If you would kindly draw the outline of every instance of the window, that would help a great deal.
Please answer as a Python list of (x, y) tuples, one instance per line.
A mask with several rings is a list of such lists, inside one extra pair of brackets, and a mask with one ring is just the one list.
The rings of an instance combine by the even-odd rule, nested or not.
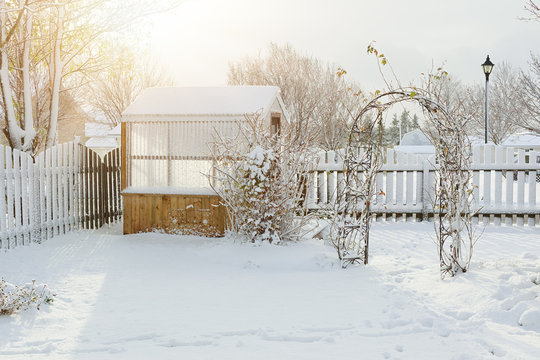
[(205, 188), (209, 186), (207, 174), (208, 175), (212, 167), (212, 156), (209, 146), (213, 139), (214, 132), (218, 131), (222, 134), (231, 134), (236, 124), (232, 121), (214, 121), (202, 120), (196, 121), (184, 120), (182, 121), (132, 121), (126, 123), (127, 186), (134, 188), (162, 188), (166, 187), (185, 188)]
[(279, 136), (281, 133), (281, 115), (279, 114), (272, 114), (271, 119), (271, 125), (270, 132), (271, 136), (274, 136), (276, 134)]

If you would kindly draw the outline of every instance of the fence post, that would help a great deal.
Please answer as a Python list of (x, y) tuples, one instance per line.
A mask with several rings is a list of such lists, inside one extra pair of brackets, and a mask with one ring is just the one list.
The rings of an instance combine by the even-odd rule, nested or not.
[(47, 179), (45, 169), (45, 153), (43, 152), (38, 155), (36, 165), (38, 173), (39, 195), (39, 232), (40, 236), (39, 238), (39, 242), (46, 240), (47, 234), (47, 218), (46, 211), (47, 207), (46, 202), (46, 183)]
[(34, 204), (31, 209), (32, 215), (31, 221), (32, 237), (31, 235), (32, 242), (40, 242), (40, 205), (39, 198), (40, 200), (39, 183), (39, 168), (37, 162), (37, 156), (31, 163), (28, 170), (32, 172), (32, 182), (31, 186), (33, 189), (33, 198)]
[(13, 157), (13, 170), (14, 192), (14, 198), (15, 208), (14, 221), (15, 219), (14, 230), (16, 235), (15, 240), (15, 247), (19, 245), (24, 244), (22, 235), (23, 231), (22, 227), (24, 223), (23, 223), (21, 203), (22, 202), (21, 185), (21, 156), (20, 150), (14, 149), (12, 153)]
[(90, 229), (90, 192), (89, 175), (88, 154), (88, 150), (85, 146), (81, 146), (80, 150), (81, 160), (81, 175), (80, 190), (82, 202), (81, 205), (82, 221), (84, 229)]
[(29, 161), (26, 153), (22, 152), (18, 155), (20, 156), (18, 167), (18, 169), (21, 178), (20, 183), (21, 190), (19, 199), (18, 201), (21, 205), (21, 216), (22, 216), (20, 225), (22, 245), (27, 245), (31, 243), (30, 218), (29, 214), (29, 210), (31, 210), (30, 201), (33, 195), (28, 193), (30, 192), (29, 186), (30, 174), (28, 171), (28, 165)]
[(428, 221), (429, 207), (429, 202), (430, 192), (429, 185), (430, 187), (429, 178), (429, 173), (431, 166), (429, 159), (423, 159), (422, 163), (423, 165), (422, 188), (422, 218), (424, 221)]
[(80, 146), (78, 137), (77, 136), (74, 145), (74, 166), (73, 170), (74, 176), (74, 198), (75, 196), (74, 205), (75, 229), (82, 229), (82, 219), (80, 211), (81, 192), (80, 194), (81, 175)]
[(121, 188), (120, 181), (121, 183), (120, 165), (120, 151), (121, 150), (117, 149), (112, 152), (113, 156), (113, 178), (112, 176), (113, 182), (113, 208), (114, 220), (117, 221), (121, 212), (121, 198), (120, 194)]
[(7, 146), (6, 151), (6, 176), (7, 210), (7, 228), (9, 237), (7, 243), (8, 250), (16, 246), (13, 245), (15, 229), (14, 228), (15, 225), (14, 220), (14, 201), (13, 188), (14, 184), (13, 177), (13, 158), (11, 148)]
[(106, 223), (110, 223), (107, 221), (107, 216), (106, 212), (108, 212), (108, 207), (106, 207), (107, 199), (107, 167), (103, 158), (99, 157), (98, 159), (99, 163), (100, 178), (100, 182), (99, 186), (100, 186), (99, 194), (100, 200), (99, 198), (100, 204), (100, 227)]
[(6, 225), (8, 221), (7, 216), (7, 211), (6, 206), (7, 198), (6, 189), (7, 183), (6, 168), (4, 159), (5, 149), (4, 145), (0, 145), (0, 213), (6, 215), (0, 218), (0, 249), (4, 249), (8, 247), (8, 241), (7, 232), (9, 227)]
[(88, 213), (89, 217), (89, 229), (95, 229), (96, 227), (94, 224), (98, 222), (95, 219), (95, 206), (94, 202), (96, 195), (95, 186), (97, 181), (95, 181), (94, 176), (95, 172), (94, 163), (94, 153), (87, 148), (86, 149), (88, 164), (87, 168), (88, 170), (88, 189), (87, 196), (89, 207)]

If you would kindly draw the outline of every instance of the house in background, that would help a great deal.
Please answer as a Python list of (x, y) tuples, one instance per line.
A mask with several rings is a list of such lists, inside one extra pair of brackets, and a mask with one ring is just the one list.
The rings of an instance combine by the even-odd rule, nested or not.
[(423, 155), (427, 157), (435, 153), (435, 149), (425, 134), (418, 128), (403, 135), (399, 145), (394, 146), (394, 149), (396, 152), (418, 154)]
[(85, 125), (85, 133), (87, 140), (83, 144), (97, 153), (102, 157), (109, 152), (119, 147), (120, 147), (120, 125), (113, 127), (109, 122), (87, 122)]
[(124, 204), (124, 233), (133, 233), (155, 228), (171, 232), (196, 232), (206, 234), (223, 234), (225, 223), (225, 210), (215, 192), (211, 189), (208, 176), (212, 168), (211, 144), (217, 134), (223, 137), (234, 137), (238, 132), (238, 123), (244, 120), (246, 115), (257, 113), (270, 133), (279, 133), (282, 122), (288, 121), (279, 88), (274, 86), (233, 86), (229, 87), (201, 87), (155, 88), (146, 89), (122, 114), (122, 151), (125, 155), (122, 160), (122, 193)]
[(90, 121), (92, 121), (92, 119), (75, 100), (75, 99), (66, 92), (63, 91), (60, 99), (61, 103), (61, 111), (58, 120), (58, 144), (74, 141), (75, 137), (79, 137), (83, 143), (86, 139), (85, 134), (85, 124)]
[(502, 146), (513, 147), (530, 151), (540, 151), (540, 135), (530, 132), (525, 133), (517, 134), (510, 136), (505, 140), (501, 143)]
[[(403, 135), (400, 144), (393, 147), (397, 151), (408, 153), (428, 154), (428, 153), (432, 154), (435, 152), (433, 146), (428, 138), (419, 128)], [(517, 149), (522, 149), (528, 151), (540, 151), (540, 135), (530, 132), (525, 133), (512, 134), (499, 145), (509, 147), (513, 147)], [(484, 145), (484, 139), (476, 136), (470, 136), (469, 139), (473, 145)]]

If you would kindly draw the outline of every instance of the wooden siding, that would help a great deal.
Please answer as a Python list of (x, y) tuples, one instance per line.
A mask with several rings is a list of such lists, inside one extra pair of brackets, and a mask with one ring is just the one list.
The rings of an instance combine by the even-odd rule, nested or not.
[(124, 213), (124, 234), (160, 230), (167, 233), (190, 234), (209, 236), (224, 236), (226, 216), (226, 208), (220, 204), (219, 196), (203, 195), (150, 194), (123, 193)]

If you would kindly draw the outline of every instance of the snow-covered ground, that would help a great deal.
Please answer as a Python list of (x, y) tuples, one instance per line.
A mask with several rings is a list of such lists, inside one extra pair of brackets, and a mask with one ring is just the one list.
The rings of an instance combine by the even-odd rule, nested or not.
[(122, 236), (120, 226), (93, 232), (84, 231), (52, 239), (43, 244), (19, 248), (0, 254), (0, 273), (8, 282), (21, 283), (34, 279), (48, 284), (57, 294), (54, 304), (8, 317), (0, 317), (0, 359), (9, 359), (362, 359), (540, 359), (540, 228), (488, 226), (476, 248), (470, 272), (441, 282), (438, 271), (437, 251), (432, 239), (432, 225), (427, 223), (377, 223), (373, 226), (370, 264), (342, 270), (337, 263), (334, 250), (318, 239), (278, 246), (242, 244), (228, 240), (151, 234)]

